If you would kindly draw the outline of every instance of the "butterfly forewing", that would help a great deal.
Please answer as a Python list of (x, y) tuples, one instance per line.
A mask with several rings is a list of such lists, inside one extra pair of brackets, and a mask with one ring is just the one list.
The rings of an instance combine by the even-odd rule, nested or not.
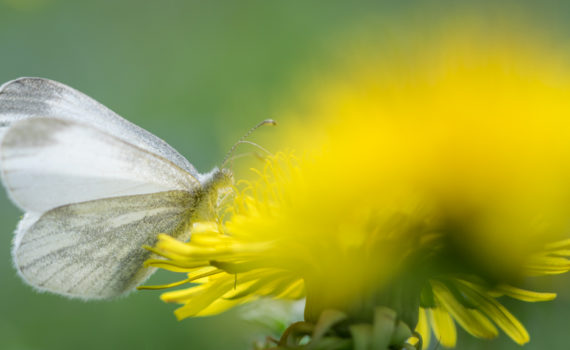
[(138, 147), (169, 160), (195, 177), (199, 175), (191, 163), (160, 138), (128, 121), (88, 96), (64, 84), (43, 78), (20, 78), (6, 83), (0, 87), (0, 134), (15, 121), (32, 117), (39, 117), (56, 118), (74, 121), (89, 125)]
[(40, 213), (58, 206), (90, 200), (120, 196), (176, 190), (191, 190), (199, 186), (198, 181), (185, 171), (167, 160), (90, 126), (67, 120), (47, 118), (31, 118), (14, 123), (5, 134), (0, 145), (0, 157), (3, 182), (13, 200), (24, 210)]

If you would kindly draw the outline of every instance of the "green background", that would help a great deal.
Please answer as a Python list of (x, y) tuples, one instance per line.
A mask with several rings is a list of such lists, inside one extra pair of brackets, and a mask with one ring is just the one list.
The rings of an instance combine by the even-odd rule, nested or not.
[[(0, 0), (0, 82), (23, 76), (41, 76), (64, 82), (92, 96), (128, 119), (163, 138), (188, 158), (202, 172), (220, 163), (226, 150), (248, 129), (260, 120), (288, 111), (302, 110), (304, 101), (300, 93), (310, 82), (343, 59), (343, 52), (337, 45), (340, 40), (350, 40), (350, 33), (388, 23), (395, 24), (406, 38), (421, 37), (423, 31), (454, 14), (455, 2), (393, 1), (181, 1), (102, 0), (96, 1), (56, 0)], [(214, 317), (176, 321), (172, 313), (174, 306), (161, 303), (158, 292), (143, 291), (110, 302), (83, 302), (35, 292), (18, 278), (10, 259), (10, 241), (20, 213), (1, 192), (0, 204), (0, 349), (249, 349), (253, 340), (261, 336), (257, 327), (240, 319), (235, 311)], [(560, 291), (557, 301), (540, 305), (506, 302), (527, 326), (533, 338), (526, 349), (568, 349), (568, 311), (570, 307), (570, 280), (567, 276), (540, 281), (543, 288)], [(560, 2), (542, 2), (538, 8), (519, 1), (499, 7), (479, 0), (475, 5), (464, 5), (468, 10), (499, 21), (513, 13), (528, 13), (540, 27), (566, 47), (570, 30), (566, 24), (570, 7)], [(503, 335), (493, 343), (475, 340), (461, 334), (458, 349), (516, 349), (520, 348)], [(362, 45), (374, 45), (374, 38), (383, 34), (372, 32), (354, 39)], [(174, 280), (178, 277), (162, 272), (154, 276), (150, 283)], [(267, 139), (277, 131), (258, 133), (257, 140)]]

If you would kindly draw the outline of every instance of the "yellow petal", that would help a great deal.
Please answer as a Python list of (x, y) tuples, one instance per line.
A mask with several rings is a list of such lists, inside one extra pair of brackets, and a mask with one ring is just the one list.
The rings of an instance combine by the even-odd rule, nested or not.
[(430, 321), (432, 325), (435, 336), (440, 342), (443, 346), (448, 347), (454, 347), (457, 339), (456, 328), (452, 318), (448, 312), (439, 307), (428, 309), (428, 313)]
[[(415, 330), (420, 334), (422, 342), (422, 349), (428, 349), (429, 347), (430, 342), (431, 338), (431, 333), (428, 322), (427, 317), (427, 313), (425, 309), (421, 308), (420, 307), (418, 322)], [(412, 344), (415, 345), (415, 343)]]
[(556, 293), (535, 292), (522, 289), (507, 285), (500, 285), (498, 288), (499, 291), (510, 297), (527, 302), (531, 302), (548, 301), (555, 299), (557, 295)]
[(156, 267), (176, 272), (188, 272), (189, 269), (195, 269), (193, 268), (208, 266), (209, 262), (204, 260), (200, 261), (176, 261), (157, 259), (150, 259), (144, 262), (144, 266), (149, 266)]
[(570, 270), (570, 260), (560, 257), (540, 256), (542, 257), (537, 257), (526, 267), (530, 275), (544, 275), (557, 274), (564, 273)]
[(570, 239), (567, 239), (548, 244), (545, 247), (546, 250), (553, 250), (566, 249), (570, 249)]
[(207, 307), (202, 310), (195, 315), (199, 317), (212, 316), (226, 311), (238, 305), (248, 302), (252, 301), (256, 298), (253, 296), (249, 296), (251, 297), (245, 298), (232, 300), (224, 299), (217, 299)]
[(520, 345), (527, 343), (530, 339), (529, 335), (525, 328), (506, 308), (491, 297), (487, 296), (481, 289), (471, 283), (465, 281), (461, 281), (457, 285), (463, 293), (477, 305), (479, 309), (495, 322), (508, 336)]
[(487, 339), (495, 338), (498, 334), (498, 330), (496, 328), (488, 318), (480, 312), (474, 309), (469, 309), (464, 306), (457, 300), (444, 284), (436, 281), (431, 281), (436, 299), (436, 303), (451, 314), (453, 317), (467, 332), (476, 337)]
[(161, 285), (145, 286), (137, 286), (137, 290), (154, 290), (165, 289), (179, 286), (183, 284), (191, 282), (187, 279), (179, 281), (168, 284)]

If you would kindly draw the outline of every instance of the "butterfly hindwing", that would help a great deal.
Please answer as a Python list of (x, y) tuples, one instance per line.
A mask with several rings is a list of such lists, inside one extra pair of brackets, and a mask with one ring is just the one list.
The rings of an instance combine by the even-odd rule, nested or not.
[(109, 198), (62, 206), (48, 211), (38, 219), (29, 218), (21, 224), (17, 232), (13, 249), (13, 258), (20, 275), (30, 284), (38, 289), (78, 298), (89, 299), (109, 298), (125, 293), (141, 283), (152, 273), (152, 269), (143, 267), (143, 262), (150, 257), (150, 252), (142, 248), (144, 244), (154, 246), (158, 233), (165, 233), (181, 239), (188, 238), (189, 227), (196, 203), (196, 194), (183, 191), (169, 191), (159, 193)]

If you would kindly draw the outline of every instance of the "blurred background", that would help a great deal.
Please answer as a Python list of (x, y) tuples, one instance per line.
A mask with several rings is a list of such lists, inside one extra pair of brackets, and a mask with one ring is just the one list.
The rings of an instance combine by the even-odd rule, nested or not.
[[(347, 45), (369, 49), (388, 36), (393, 41), (422, 41), (427, 32), (438, 30), (440, 22), (466, 12), (478, 16), (493, 29), (515, 17), (528, 19), (560, 49), (565, 50), (570, 40), (570, 2), (503, 1), (499, 6), (492, 1), (479, 1), (458, 6), (456, 1), (363, 1), (358, 3), (346, 1), (210, 1), (176, 0), (154, 1), (116, 0), (83, 1), (71, 0), (0, 0), (0, 82), (23, 76), (40, 76), (64, 82), (93, 97), (128, 119), (161, 137), (184, 155), (203, 173), (220, 163), (225, 153), (239, 137), (260, 120), (274, 117), (282, 125), (303, 123), (303, 112), (310, 101), (310, 90), (319, 86), (339, 63), (356, 56), (342, 49)], [(176, 321), (172, 313), (174, 306), (159, 301), (159, 292), (141, 291), (120, 299), (106, 302), (83, 302), (35, 292), (17, 277), (10, 255), (12, 233), (21, 214), (9, 201), (2, 190), (0, 201), (0, 349), (249, 349), (254, 340), (262, 338), (263, 329), (239, 318), (237, 310), (215, 317)], [(570, 275), (538, 280), (539, 289), (559, 291), (559, 298), (552, 302), (539, 304), (505, 303), (531, 331), (531, 341), (525, 349), (567, 349), (567, 312), (570, 308)], [(490, 342), (473, 339), (461, 332), (458, 349), (515, 349), (520, 348), (501, 333), (500, 339)], [(280, 133), (279, 128), (259, 132), (254, 139), (264, 145), (272, 145), (270, 140)], [(151, 278), (150, 284), (176, 280), (180, 277), (161, 271)], [(377, 54), (393, 54), (379, 50)]]

